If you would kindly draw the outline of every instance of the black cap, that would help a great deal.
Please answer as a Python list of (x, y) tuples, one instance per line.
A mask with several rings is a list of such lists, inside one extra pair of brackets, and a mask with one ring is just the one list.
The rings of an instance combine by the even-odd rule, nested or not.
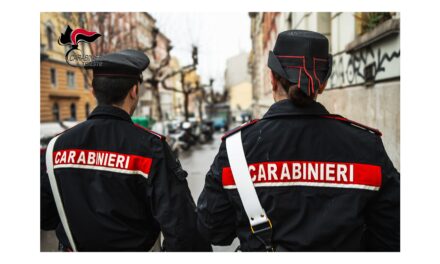
[(86, 64), (85, 67), (87, 69), (93, 69), (93, 77), (106, 76), (104, 77), (127, 78), (133, 78), (135, 79), (142, 78), (142, 73), (148, 66), (150, 62), (149, 58), (142, 52), (134, 50), (125, 50), (117, 52), (111, 53), (104, 55), (98, 57), (91, 62)]
[(329, 46), (328, 39), (322, 34), (315, 32), (303, 30), (289, 30), (283, 32), (278, 35), (273, 52), (269, 51), (268, 67), (277, 74), (293, 83), (298, 84), (298, 87), (306, 94), (311, 96), (317, 93), (320, 87), (322, 87), (328, 79), (331, 73), (332, 57), (329, 53)]

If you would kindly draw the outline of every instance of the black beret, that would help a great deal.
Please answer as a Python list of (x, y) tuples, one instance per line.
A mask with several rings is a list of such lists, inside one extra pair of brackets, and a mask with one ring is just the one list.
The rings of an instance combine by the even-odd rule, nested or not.
[(150, 62), (149, 58), (142, 52), (134, 50), (124, 50), (117, 52), (111, 53), (104, 55), (98, 57), (91, 62), (86, 64), (85, 67), (87, 69), (93, 69), (93, 76), (101, 76), (129, 78), (139, 78), (142, 73), (148, 66)]
[(293, 83), (298, 84), (298, 86), (306, 95), (314, 95), (325, 83), (328, 79), (331, 73), (332, 57), (329, 53), (329, 43), (327, 38), (322, 34), (315, 32), (303, 30), (290, 30), (282, 32), (278, 35), (273, 52), (269, 51), (268, 63), (268, 67), (277, 74)]

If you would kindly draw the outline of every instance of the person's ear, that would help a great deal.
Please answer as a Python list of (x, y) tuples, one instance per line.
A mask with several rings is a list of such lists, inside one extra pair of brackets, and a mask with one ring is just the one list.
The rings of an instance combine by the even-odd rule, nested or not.
[(133, 100), (134, 99), (137, 97), (139, 90), (138, 92), (139, 87), (138, 84), (134, 84), (132, 88), (130, 90), (130, 96)]

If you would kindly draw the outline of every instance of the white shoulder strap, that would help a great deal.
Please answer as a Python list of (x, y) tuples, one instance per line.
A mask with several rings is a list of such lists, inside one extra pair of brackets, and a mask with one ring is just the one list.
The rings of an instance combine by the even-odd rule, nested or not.
[(226, 138), (226, 145), (227, 153), (233, 176), (238, 192), (247, 215), (250, 223), (252, 227), (266, 222), (270, 222), (264, 210), (261, 205), (251, 178), (242, 144), (241, 131), (238, 132)]
[(58, 187), (54, 173), (53, 160), (53, 150), (55, 143), (59, 136), (57, 136), (51, 140), (48, 145), (46, 153), (46, 161), (47, 171), (49, 178), (50, 183), (54, 198), (61, 222), (63, 226), (71, 246), (73, 251), (77, 251), (71, 232), (65, 213), (63, 205), (58, 188)]

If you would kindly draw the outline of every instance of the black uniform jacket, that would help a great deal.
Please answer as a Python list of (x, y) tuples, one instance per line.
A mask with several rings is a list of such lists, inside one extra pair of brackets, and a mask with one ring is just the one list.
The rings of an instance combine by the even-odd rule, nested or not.
[[(303, 108), (296, 107), (290, 100), (283, 100), (273, 104), (261, 120), (251, 122), (226, 134), (225, 138), (240, 129), (245, 153), (251, 176), (259, 199), (273, 225), (273, 244), (281, 246), (290, 251), (398, 251), (400, 247), (400, 175), (386, 154), (379, 132), (338, 116), (332, 115), (318, 102)], [(251, 232), (250, 225), (236, 188), (229, 163), (224, 139), (217, 155), (207, 175), (204, 189), (198, 201), (198, 227), (201, 233), (215, 245), (228, 245), (238, 236), (243, 251), (262, 250), (262, 245)]]
[[(174, 158), (168, 145), (162, 136), (135, 125), (126, 111), (110, 106), (98, 106), (87, 120), (61, 134), (55, 144), (53, 153), (54, 169), (65, 211), (78, 251), (146, 251), (150, 249), (162, 231), (165, 239), (163, 245), (166, 251), (202, 251), (211, 249), (210, 245), (198, 235), (196, 227), (196, 208), (186, 181), (187, 172), (182, 169), (179, 161)], [(59, 219), (46, 175), (42, 182), (42, 229), (57, 228), (57, 235), (63, 245), (70, 246)]]

